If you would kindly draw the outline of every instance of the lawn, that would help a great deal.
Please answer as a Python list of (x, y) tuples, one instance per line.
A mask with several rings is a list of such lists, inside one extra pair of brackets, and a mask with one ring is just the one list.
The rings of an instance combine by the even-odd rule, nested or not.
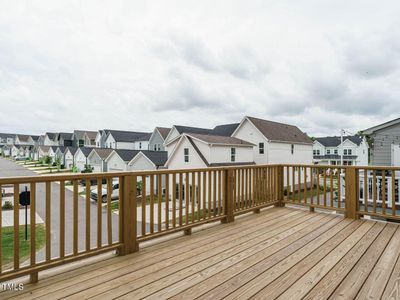
[[(12, 262), (14, 258), (14, 227), (3, 227), (2, 230), (1, 242), (2, 250), (2, 266), (6, 265)], [(19, 228), (19, 236), (20, 260), (21, 262), (28, 258), (30, 254), (30, 228), (28, 224), (28, 239), (29, 240), (25, 241), (25, 225), (21, 225)], [(36, 249), (39, 250), (44, 246), (45, 242), (45, 227), (42, 223), (36, 226)]]
[[(118, 210), (119, 208), (119, 201), (112, 201), (111, 205), (111, 209), (114, 210)], [(157, 204), (158, 202), (158, 196), (156, 195), (154, 195), (154, 204)], [(147, 196), (146, 199), (146, 205), (149, 205), (150, 203), (150, 196)], [(142, 202), (141, 201), (140, 197), (137, 202), (137, 206), (140, 207)], [(162, 201), (160, 202), (165, 202), (165, 198), (166, 197), (162, 196)]]

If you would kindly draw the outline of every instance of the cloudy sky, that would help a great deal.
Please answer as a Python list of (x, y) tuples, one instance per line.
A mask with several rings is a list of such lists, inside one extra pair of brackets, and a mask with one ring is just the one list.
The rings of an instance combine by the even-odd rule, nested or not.
[(354, 132), (400, 116), (400, 4), (399, 0), (387, 1), (352, 0), (230, 1), (170, 1), (43, 1), (0, 1), (0, 132), (42, 133), (46, 131), (70, 131), (74, 129), (97, 129), (106, 128), (150, 131), (156, 126), (169, 126), (176, 124), (209, 127), (228, 122), (239, 122), (244, 114), (297, 125), (312, 136), (338, 134), (341, 127)]

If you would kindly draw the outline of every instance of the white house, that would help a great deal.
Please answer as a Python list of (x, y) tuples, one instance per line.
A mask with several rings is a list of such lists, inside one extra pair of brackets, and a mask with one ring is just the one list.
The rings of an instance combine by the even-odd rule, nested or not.
[(17, 145), (13, 145), (11, 148), (11, 156), (15, 158), (20, 157), (24, 157), (25, 152), (23, 146)]
[(33, 139), (28, 135), (17, 134), (15, 137), (15, 139), (14, 143), (17, 145), (34, 145)]
[(65, 150), (64, 154), (65, 168), (68, 169), (72, 169), (72, 168), (75, 164), (74, 156), (77, 150), (77, 148), (75, 147), (67, 147)]
[(95, 147), (96, 145), (96, 141), (97, 131), (85, 131), (84, 136), (83, 134), (84, 143), (85, 147)]
[(50, 146), (39, 146), (38, 149), (38, 159), (40, 159), (49, 155), (49, 152)]
[(109, 131), (108, 129), (104, 129), (102, 130), (98, 130), (96, 134), (95, 141), (95, 143), (96, 147), (101, 148), (107, 148), (105, 142), (106, 139)]
[(106, 159), (107, 167), (107, 172), (118, 172), (127, 171), (128, 169), (128, 163), (140, 152), (136, 150), (118, 149), (114, 149), (111, 153)]
[(156, 127), (150, 137), (149, 142), (149, 150), (154, 151), (164, 151), (165, 149), (164, 144), (166, 139), (168, 135), (171, 130), (171, 128), (160, 127)]
[(106, 158), (112, 153), (113, 149), (107, 148), (93, 148), (88, 157), (88, 164), (93, 168), (93, 172), (107, 172), (107, 165)]
[(343, 136), (343, 145), (341, 142), (341, 137), (337, 136), (327, 137), (320, 137), (316, 138), (313, 144), (313, 155), (315, 164), (334, 165), (340, 165), (342, 153), (343, 153), (343, 165), (347, 165), (368, 166), (368, 151), (369, 147), (365, 137), (356, 135), (352, 136)]
[(8, 145), (0, 145), (0, 153), (5, 157), (9, 157), (11, 154), (11, 147)]
[(56, 153), (58, 146), (50, 146), (48, 151), (48, 155), (51, 159), (51, 162), (55, 162)]
[(166, 149), (168, 153), (168, 159), (165, 165), (168, 169), (180, 169), (201, 168), (228, 165), (247, 165), (254, 164), (253, 151), (253, 144), (237, 138), (233, 137), (199, 134), (193, 134), (185, 133), (166, 144)]
[(58, 134), (54, 133), (47, 132), (44, 136), (43, 141), (43, 145), (46, 146), (58, 146), (59, 144), (59, 142), (57, 140), (57, 135)]
[(178, 125), (173, 125), (171, 129), (168, 134), (164, 140), (164, 145), (168, 144), (179, 136), (184, 133), (202, 134), (206, 135), (211, 133), (212, 129), (193, 127)]
[(15, 134), (1, 133), (0, 134), (0, 145), (6, 145), (10, 146), (14, 144), (14, 140), (16, 135)]
[(93, 149), (94, 148), (84, 147), (79, 147), (74, 155), (74, 164), (78, 170), (78, 171), (82, 171), (85, 170), (85, 166), (89, 165), (88, 158), (89, 155)]
[(152, 133), (140, 132), (133, 132), (125, 131), (109, 130), (106, 138), (105, 143), (106, 148), (118, 149), (133, 150), (147, 150), (149, 146), (149, 140)]
[(159, 151), (141, 150), (128, 164), (127, 170), (133, 171), (137, 171), (139, 170), (143, 171), (148, 170), (154, 170), (158, 169), (163, 168), (168, 158), (168, 154), (167, 151)]
[(66, 147), (62, 146), (58, 146), (60, 147), (57, 147), (55, 154), (55, 160), (59, 159), (58, 160), (60, 161), (61, 165), (64, 165), (65, 167), (65, 155)]

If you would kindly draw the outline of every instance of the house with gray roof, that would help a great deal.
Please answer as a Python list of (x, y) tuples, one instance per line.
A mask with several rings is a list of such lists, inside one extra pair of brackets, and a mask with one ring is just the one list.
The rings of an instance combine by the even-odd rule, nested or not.
[(168, 135), (171, 130), (171, 128), (161, 127), (155, 127), (155, 128), (149, 140), (149, 148), (147, 149), (154, 151), (164, 151), (164, 142)]
[(14, 144), (14, 142), (16, 134), (4, 133), (0, 133), (0, 145), (6, 145), (10, 146)]
[(342, 155), (343, 153), (343, 165), (352, 165), (363, 166), (368, 165), (368, 144), (364, 136), (356, 135), (352, 136), (343, 136), (343, 143), (341, 143), (341, 137), (337, 136), (319, 137), (315, 138), (313, 145), (313, 161), (315, 164), (332, 165), (341, 165)]
[(105, 142), (105, 147), (114, 149), (135, 150), (148, 150), (150, 137), (151, 137), (152, 133), (146, 132), (121, 131), (119, 130), (109, 130)]

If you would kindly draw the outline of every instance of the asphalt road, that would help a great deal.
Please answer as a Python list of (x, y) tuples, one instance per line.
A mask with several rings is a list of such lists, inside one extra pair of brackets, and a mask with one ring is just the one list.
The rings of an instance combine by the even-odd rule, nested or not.
[[(60, 233), (60, 185), (57, 183), (52, 183), (51, 188), (51, 238), (52, 242), (51, 253), (52, 257), (59, 257)], [(72, 253), (73, 241), (73, 211), (72, 207), (73, 201), (73, 192), (67, 189), (65, 191), (65, 248), (66, 254)], [(0, 158), (0, 177), (29, 176), (41, 176), (36, 173), (29, 170), (24, 167), (9, 160)], [(86, 226), (85, 213), (85, 198), (79, 196), (78, 203), (78, 246), (79, 250), (84, 250), (86, 238), (85, 231)], [(91, 199), (90, 209), (91, 247), (97, 247), (97, 203)], [(45, 184), (39, 183), (36, 188), (36, 213), (45, 221)], [(118, 241), (118, 231), (119, 215), (112, 213), (112, 237), (113, 241)], [(107, 243), (107, 216), (106, 209), (103, 209), (102, 218), (102, 239), (103, 243)], [(44, 249), (37, 252), (37, 260), (38, 262), (44, 259)], [(25, 185), (21, 184), (20, 191), (25, 190)], [(140, 233), (140, 225), (138, 222), (138, 230)], [(24, 220), (19, 220), (22, 225)]]

